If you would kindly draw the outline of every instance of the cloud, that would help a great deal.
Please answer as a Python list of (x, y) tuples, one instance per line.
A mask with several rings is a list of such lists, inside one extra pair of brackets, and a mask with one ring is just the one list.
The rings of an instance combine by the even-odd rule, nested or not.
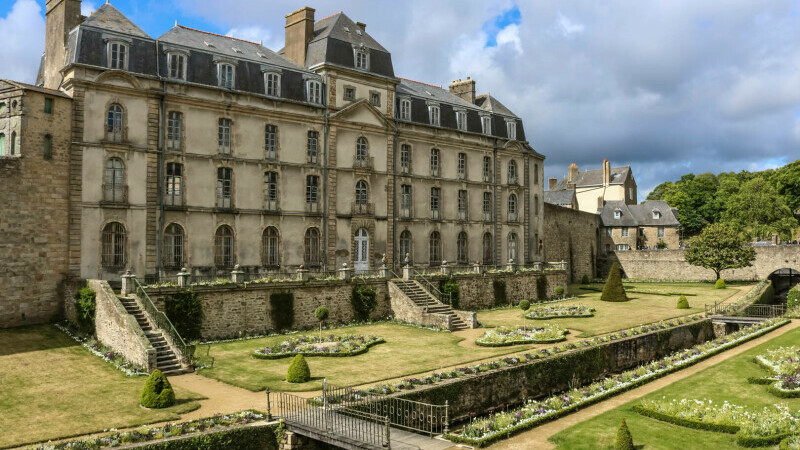
[(510, 24), (498, 32), (496, 38), (497, 45), (501, 46), (509, 44), (513, 47), (517, 54), (522, 54), (523, 51), (520, 39), (519, 25), (514, 24)]
[(793, 132), (797, 144), (800, 144), (800, 114), (798, 114), (798, 116), (795, 120), (795, 122)]
[(271, 30), (256, 26), (246, 26), (239, 28), (239, 27), (230, 29), (226, 34), (228, 36), (259, 43), (275, 51), (282, 47), (283, 40), (283, 36), (276, 38)]
[(44, 46), (44, 20), (41, 8), (35, 0), (17, 0), (5, 17), (0, 17), (0, 36), (3, 36), (3, 43), (0, 47), (0, 74), (0, 78), (6, 78), (29, 83), (34, 83)]
[(585, 27), (583, 24), (573, 21), (564, 15), (559, 13), (557, 21), (557, 24), (562, 34), (566, 37), (570, 36), (577, 33), (584, 33)]
[(81, 4), (81, 14), (88, 17), (89, 16), (97, 9), (97, 7), (95, 3), (90, 1), (86, 1), (84, 0)]

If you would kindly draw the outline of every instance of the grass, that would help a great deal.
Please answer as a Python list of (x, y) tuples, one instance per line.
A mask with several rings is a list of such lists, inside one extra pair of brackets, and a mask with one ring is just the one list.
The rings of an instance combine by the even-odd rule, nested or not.
[[(464, 339), (445, 332), (439, 332), (396, 324), (375, 324), (328, 331), (331, 334), (369, 334), (383, 337), (387, 342), (371, 347), (367, 353), (351, 357), (306, 357), (311, 370), (312, 380), (306, 383), (294, 384), (283, 381), (291, 358), (272, 360), (256, 359), (250, 356), (254, 350), (278, 343), (287, 337), (274, 337), (215, 344), (211, 344), (209, 353), (215, 360), (213, 368), (198, 370), (199, 374), (254, 391), (258, 391), (267, 388), (284, 391), (307, 391), (321, 389), (323, 376), (331, 383), (338, 385), (358, 385), (421, 373), (490, 357), (521, 351), (533, 347), (525, 345), (501, 348), (467, 348), (457, 344)], [(308, 334), (317, 333), (309, 330)]]
[[(732, 288), (716, 291), (711, 283), (637, 283), (632, 286), (638, 289), (662, 293), (696, 294), (688, 297), (690, 309), (677, 309), (678, 295), (662, 295), (638, 293), (629, 293), (630, 302), (604, 302), (600, 300), (600, 292), (582, 290), (578, 284), (568, 286), (570, 295), (576, 295), (577, 299), (558, 303), (559, 305), (582, 304), (596, 309), (593, 317), (552, 319), (545, 322), (581, 332), (580, 337), (594, 336), (639, 325), (701, 312), (704, 310), (704, 305), (724, 300), (740, 291)], [(515, 308), (478, 312), (478, 320), (487, 327), (530, 325), (539, 321), (524, 318), (521, 309)], [(591, 287), (598, 288), (603, 286), (595, 284)]]
[(669, 424), (642, 416), (632, 411), (632, 407), (639, 404), (642, 399), (677, 398), (709, 399), (720, 405), (725, 401), (755, 410), (777, 403), (788, 405), (792, 410), (800, 409), (800, 399), (780, 399), (767, 392), (766, 386), (747, 383), (747, 377), (763, 377), (767, 373), (753, 362), (753, 358), (769, 349), (796, 344), (800, 338), (800, 329), (795, 329), (732, 358), (708, 368), (641, 398), (627, 403), (603, 414), (562, 431), (550, 439), (560, 449), (585, 449), (612, 448), (616, 429), (622, 418), (626, 420), (634, 439), (634, 443), (648, 449), (725, 448), (737, 448), (732, 435), (690, 429)]
[(147, 410), (139, 406), (139, 395), (146, 377), (128, 377), (89, 352), (53, 326), (44, 325), (0, 330), (0, 385), (3, 391), (0, 397), (0, 421), (3, 425), (3, 431), (0, 435), (0, 448), (97, 432), (112, 428), (132, 427), (144, 424), (179, 419), (179, 414), (199, 408), (198, 394), (176, 388), (177, 405), (161, 410)]

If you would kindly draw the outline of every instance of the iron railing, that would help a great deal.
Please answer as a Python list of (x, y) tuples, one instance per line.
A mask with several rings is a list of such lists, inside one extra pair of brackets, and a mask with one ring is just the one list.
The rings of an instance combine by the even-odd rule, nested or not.
[(427, 279), (423, 272), (415, 272), (414, 278), (416, 281), (421, 282), (428, 291), (441, 302), (448, 305), (452, 305), (452, 293), (449, 293), (446, 295), (433, 284), (431, 280)]
[(742, 307), (741, 305), (716, 303), (712, 305), (705, 305), (705, 314), (713, 316), (731, 316), (740, 317), (765, 318), (772, 318), (779, 317), (785, 314), (786, 310), (786, 305), (782, 304), (770, 305), (750, 305)]
[(192, 344), (187, 344), (177, 331), (167, 316), (155, 306), (145, 290), (136, 278), (132, 278), (135, 286), (135, 292), (141, 299), (145, 310), (156, 327), (165, 333), (179, 354), (179, 358), (186, 364), (190, 364), (194, 353), (195, 346)]

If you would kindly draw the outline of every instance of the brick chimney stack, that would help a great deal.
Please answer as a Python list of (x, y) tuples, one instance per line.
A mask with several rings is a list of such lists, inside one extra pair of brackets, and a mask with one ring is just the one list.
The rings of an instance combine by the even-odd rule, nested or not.
[(66, 48), (69, 32), (82, 22), (81, 9), (81, 0), (46, 0), (46, 23), (44, 79), (44, 87), (55, 89), (61, 84), (62, 78), (60, 71), (66, 64)]
[(284, 56), (302, 67), (306, 67), (307, 46), (314, 36), (315, 10), (307, 6), (296, 11), (286, 15)]
[(476, 91), (476, 82), (469, 77), (463, 81), (460, 79), (453, 81), (449, 86), (449, 91), (452, 93), (473, 104), (475, 103)]
[(557, 183), (557, 178), (555, 177), (550, 177), (548, 181), (548, 190), (553, 190), (555, 187)]
[(610, 183), (611, 176), (611, 172), (610, 163), (607, 158), (603, 160), (603, 185), (607, 187)]

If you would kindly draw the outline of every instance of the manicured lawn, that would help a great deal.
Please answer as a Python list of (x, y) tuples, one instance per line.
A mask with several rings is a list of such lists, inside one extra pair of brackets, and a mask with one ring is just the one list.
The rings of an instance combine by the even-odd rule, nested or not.
[[(571, 295), (576, 295), (578, 299), (555, 304), (561, 305), (582, 304), (596, 309), (592, 318), (576, 318), (554, 319), (544, 321), (525, 319), (520, 309), (509, 309), (478, 312), (478, 320), (486, 327), (529, 325), (537, 323), (550, 323), (573, 330), (581, 330), (581, 336), (592, 336), (635, 326), (641, 324), (702, 312), (705, 304), (712, 304), (726, 299), (740, 291), (731, 287), (719, 290), (713, 289), (713, 283), (636, 283), (629, 285), (638, 290), (663, 293), (697, 294), (687, 297), (691, 309), (677, 309), (678, 295), (660, 295), (637, 293), (627, 293), (631, 301), (618, 303), (600, 301), (600, 292), (579, 289), (581, 285), (570, 285), (569, 290)], [(593, 288), (602, 288), (602, 285), (596, 284)]]
[[(463, 339), (449, 333), (426, 330), (398, 324), (376, 324), (325, 331), (331, 334), (369, 334), (383, 337), (387, 342), (371, 347), (366, 354), (350, 357), (306, 357), (311, 370), (312, 380), (306, 383), (294, 384), (283, 381), (291, 358), (272, 360), (263, 360), (250, 357), (253, 350), (284, 341), (286, 337), (274, 337), (217, 344), (212, 344), (209, 355), (215, 358), (214, 368), (202, 369), (197, 373), (231, 384), (255, 391), (267, 388), (286, 391), (305, 391), (321, 389), (322, 378), (327, 378), (329, 382), (339, 385), (359, 385), (419, 373), (499, 355), (522, 351), (531, 347), (526, 345), (498, 348), (466, 348), (457, 344)], [(205, 354), (205, 347), (201, 346), (197, 351)]]
[(643, 399), (675, 398), (708, 399), (718, 404), (725, 401), (754, 410), (775, 404), (786, 404), (793, 410), (800, 410), (800, 399), (780, 399), (767, 392), (766, 386), (747, 384), (747, 378), (763, 376), (767, 373), (752, 361), (755, 356), (769, 349), (797, 344), (800, 340), (800, 329), (795, 329), (766, 343), (650, 394), (562, 431), (550, 440), (557, 444), (559, 449), (592, 449), (612, 447), (616, 430), (621, 420), (625, 419), (631, 431), (635, 444), (642, 445), (647, 449), (737, 448), (733, 435), (694, 430), (669, 424), (645, 417), (633, 412), (631, 408)]
[(38, 326), (0, 330), (0, 421), (3, 425), (3, 431), (0, 435), (0, 447), (4, 447), (101, 431), (107, 429), (137, 426), (142, 424), (179, 419), (178, 413), (189, 411), (199, 407), (195, 393), (177, 389), (178, 405), (162, 410), (147, 410), (139, 406), (139, 394), (146, 378), (140, 377), (130, 378), (87, 351), (53, 326)]

